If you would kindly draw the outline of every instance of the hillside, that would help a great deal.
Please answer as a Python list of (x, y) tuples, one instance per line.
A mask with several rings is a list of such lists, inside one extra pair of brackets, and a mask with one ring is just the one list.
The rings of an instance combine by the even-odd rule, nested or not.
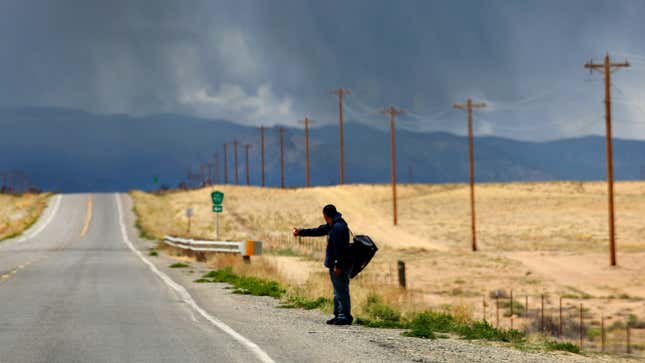
[[(152, 189), (164, 184), (173, 187), (185, 179), (189, 167), (196, 173), (199, 163), (212, 162), (212, 153), (222, 151), (222, 144), (237, 139), (244, 143), (255, 144), (250, 155), (252, 184), (259, 184), (259, 133), (257, 129), (221, 120), (209, 120), (170, 114), (141, 117), (122, 115), (97, 115), (75, 110), (48, 108), (19, 108), (15, 109), (0, 109), (0, 152), (11, 157), (0, 158), (0, 171), (23, 170), (35, 185), (44, 189), (68, 192), (91, 191), (125, 191), (131, 189)], [(601, 180), (605, 178), (604, 137), (593, 137), (537, 143), (517, 141), (492, 137), (479, 137), (475, 139), (477, 180), (486, 182), (556, 180)], [(398, 180), (407, 183), (452, 183), (467, 181), (467, 140), (463, 137), (445, 133), (416, 133), (397, 131)], [(388, 132), (349, 122), (346, 127), (346, 178), (349, 183), (381, 183), (390, 181), (390, 153)], [(338, 182), (338, 128), (333, 124), (311, 129), (312, 184), (330, 185)], [(616, 177), (621, 180), (635, 180), (641, 177), (641, 165), (645, 165), (645, 141), (615, 140), (615, 159)], [(302, 129), (287, 129), (285, 141), (286, 163), (286, 182), (288, 186), (304, 185), (304, 138)], [(273, 186), (280, 185), (279, 142), (277, 128), (267, 128), (266, 135), (267, 184)], [(233, 152), (229, 147), (229, 174), (233, 182)], [(241, 182), (244, 180), (243, 151), (239, 149)], [(160, 184), (152, 182), (157, 176)]]

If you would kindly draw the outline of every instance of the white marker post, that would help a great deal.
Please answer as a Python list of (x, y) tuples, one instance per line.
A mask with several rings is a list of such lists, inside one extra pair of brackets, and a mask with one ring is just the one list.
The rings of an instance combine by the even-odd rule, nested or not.
[(191, 219), (193, 215), (193, 209), (191, 208), (187, 208), (185, 213), (188, 219), (187, 233), (189, 234), (190, 233), (191, 225)]

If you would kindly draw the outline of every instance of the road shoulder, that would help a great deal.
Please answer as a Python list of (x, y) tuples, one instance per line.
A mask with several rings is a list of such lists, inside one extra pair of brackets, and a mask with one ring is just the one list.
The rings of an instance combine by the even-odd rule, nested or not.
[[(210, 270), (204, 264), (192, 261), (189, 268), (179, 269), (167, 268), (178, 259), (163, 253), (149, 259), (155, 266), (189, 291), (199, 306), (260, 346), (276, 361), (316, 361), (391, 362), (461, 362), (466, 361), (483, 362), (582, 362), (605, 361), (598, 358), (551, 353), (532, 353), (501, 347), (455, 339), (430, 340), (402, 337), (399, 330), (366, 328), (360, 326), (340, 327), (326, 326), (323, 321), (328, 317), (316, 310), (284, 309), (278, 308), (279, 301), (268, 297), (258, 297), (232, 294), (225, 284), (200, 284), (192, 282)], [(138, 237), (130, 197), (121, 195), (129, 238), (140, 251), (145, 254), (157, 245), (156, 241), (143, 240)]]

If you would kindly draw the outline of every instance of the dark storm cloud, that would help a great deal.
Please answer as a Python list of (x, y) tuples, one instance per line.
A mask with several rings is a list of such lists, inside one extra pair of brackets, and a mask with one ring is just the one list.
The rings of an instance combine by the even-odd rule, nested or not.
[(97, 1), (64, 0), (58, 1), (7, 1), (0, 3), (0, 40), (4, 46), (0, 56), (0, 104), (4, 106), (29, 105), (52, 105), (86, 109), (93, 112), (142, 114), (170, 112), (227, 118), (245, 124), (293, 123), (307, 114), (322, 123), (335, 121), (336, 104), (328, 90), (342, 85), (354, 91), (347, 99), (348, 119), (382, 126), (384, 119), (374, 109), (391, 104), (403, 106), (411, 112), (400, 122), (401, 127), (416, 130), (443, 130), (463, 132), (464, 115), (450, 108), (453, 103), (470, 96), (490, 102), (489, 110), (478, 114), (477, 132), (529, 139), (539, 139), (602, 132), (601, 84), (581, 67), (590, 56), (597, 60), (607, 51), (632, 54), (638, 63), (615, 79), (624, 102), (617, 105), (617, 135), (645, 137), (645, 129), (636, 121), (643, 116), (639, 83), (642, 78), (645, 50), (640, 41), (645, 5), (639, 2), (562, 1), (524, 2), (498, 1), (177, 1)]

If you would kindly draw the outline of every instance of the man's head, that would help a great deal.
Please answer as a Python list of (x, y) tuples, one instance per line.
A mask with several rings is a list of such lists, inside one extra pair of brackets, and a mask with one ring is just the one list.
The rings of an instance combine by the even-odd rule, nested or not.
[(331, 204), (327, 205), (323, 208), (323, 216), (327, 224), (332, 224), (333, 218), (338, 214), (337, 210), (335, 206)]

